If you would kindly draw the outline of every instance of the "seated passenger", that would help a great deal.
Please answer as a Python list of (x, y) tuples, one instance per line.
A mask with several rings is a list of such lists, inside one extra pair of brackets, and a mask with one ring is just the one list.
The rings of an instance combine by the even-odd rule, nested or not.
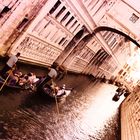
[(53, 90), (53, 92), (55, 96), (60, 96), (58, 97), (65, 95), (66, 94), (65, 91), (65, 85), (61, 86), (63, 87), (59, 87), (56, 85), (51, 85), (51, 87)]
[(26, 75), (22, 75), (19, 80), (18, 84), (21, 86), (24, 86), (28, 81), (28, 76)]
[(39, 79), (39, 77), (38, 79), (34, 73), (29, 73), (28, 75), (28, 79), (29, 81), (32, 85), (36, 83)]
[(28, 80), (29, 88), (32, 88), (30, 89), (35, 90), (35, 87), (38, 80), (39, 82), (39, 78), (37, 78), (35, 74), (30, 72), (31, 73), (27, 74), (28, 76)]
[(65, 84), (63, 84), (63, 86), (59, 88), (59, 90), (57, 92), (57, 96), (62, 96), (66, 94), (65, 89)]
[(10, 85), (14, 86), (18, 83), (19, 79), (19, 77), (23, 74), (21, 72), (14, 70), (16, 71), (11, 72), (7, 83)]

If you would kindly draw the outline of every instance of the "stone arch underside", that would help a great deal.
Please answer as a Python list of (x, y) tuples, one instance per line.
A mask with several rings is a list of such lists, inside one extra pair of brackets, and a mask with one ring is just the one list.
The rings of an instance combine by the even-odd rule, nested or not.
[(110, 31), (118, 34), (123, 36), (130, 41), (133, 42), (136, 46), (140, 48), (140, 44), (134, 39), (128, 35), (123, 32), (111, 27), (104, 26), (101, 26), (97, 27), (94, 31), (92, 35), (94, 36), (95, 34), (101, 31)]

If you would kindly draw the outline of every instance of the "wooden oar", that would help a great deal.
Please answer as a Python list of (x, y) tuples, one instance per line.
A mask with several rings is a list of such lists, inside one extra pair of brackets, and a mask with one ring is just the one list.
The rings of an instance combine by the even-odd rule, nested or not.
[[(57, 113), (59, 116), (59, 108), (57, 98), (57, 94), (55, 94), (55, 89), (53, 89), (54, 91), (55, 96), (54, 94), (55, 98), (56, 106)], [(54, 80), (51, 81), (53, 86), (54, 85), (56, 84), (52, 81)]]
[(59, 108), (57, 99), (57, 95), (55, 95), (55, 99), (56, 105), (57, 113), (59, 116)]
[(10, 70), (9, 74), (2, 85), (0, 89), (0, 91), (1, 91), (7, 82), (12, 72), (12, 70)]

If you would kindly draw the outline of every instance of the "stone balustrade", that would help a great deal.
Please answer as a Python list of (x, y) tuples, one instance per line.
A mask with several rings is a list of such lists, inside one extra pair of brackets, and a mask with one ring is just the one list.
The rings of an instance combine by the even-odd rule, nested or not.
[(21, 54), (21, 58), (22, 60), (26, 60), (26, 61), (46, 65), (51, 65), (59, 55), (62, 51), (61, 49), (54, 46), (53, 45), (46, 42), (43, 42), (43, 41), (39, 39), (34, 36), (28, 34), (20, 43), (19, 45), (15, 47), (15, 49), (11, 50), (15, 53), (16, 52), (20, 52)]

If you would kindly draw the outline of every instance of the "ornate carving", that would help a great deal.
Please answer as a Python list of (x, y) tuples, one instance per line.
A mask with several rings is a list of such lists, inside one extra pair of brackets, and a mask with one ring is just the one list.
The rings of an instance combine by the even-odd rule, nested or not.
[(16, 47), (15, 51), (17, 52), (21, 52), (22, 56), (23, 57), (24, 57), (30, 61), (36, 61), (38, 63), (48, 64), (52, 64), (54, 61), (58, 56), (61, 52), (61, 50), (60, 49), (55, 47), (50, 44), (43, 42), (35, 38), (30, 36), (26, 36), (22, 42)]

